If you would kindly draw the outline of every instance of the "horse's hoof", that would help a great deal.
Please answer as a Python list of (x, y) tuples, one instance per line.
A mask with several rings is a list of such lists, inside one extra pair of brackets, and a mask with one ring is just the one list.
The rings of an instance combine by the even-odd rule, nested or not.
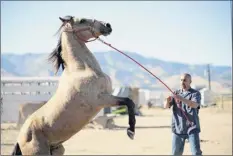
[(129, 129), (127, 129), (127, 134), (129, 138), (133, 140), (134, 138), (135, 133), (133, 132)]

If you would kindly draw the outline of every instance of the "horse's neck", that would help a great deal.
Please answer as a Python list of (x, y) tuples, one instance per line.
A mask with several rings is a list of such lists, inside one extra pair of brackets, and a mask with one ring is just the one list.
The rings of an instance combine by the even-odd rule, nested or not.
[(85, 58), (85, 59), (88, 63), (89, 64), (92, 66), (94, 67), (92, 68), (98, 69), (96, 70), (102, 71), (100, 65), (92, 52), (88, 49), (86, 45), (84, 43), (83, 47), (84, 51), (83, 58)]
[(88, 70), (92, 70), (95, 72), (102, 72), (101, 68), (98, 62), (94, 56), (89, 50), (85, 44), (80, 44), (75, 38), (74, 40), (74, 36), (70, 34), (67, 34), (66, 44), (63, 45), (63, 47), (65, 46), (63, 53), (63, 57), (66, 63), (66, 65), (69, 71), (72, 72), (88, 69)]

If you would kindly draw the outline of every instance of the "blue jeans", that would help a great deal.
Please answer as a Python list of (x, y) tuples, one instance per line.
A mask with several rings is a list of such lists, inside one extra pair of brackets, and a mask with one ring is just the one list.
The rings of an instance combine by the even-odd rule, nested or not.
[(200, 148), (200, 144), (199, 133), (195, 133), (188, 135), (181, 135), (173, 133), (172, 142), (172, 155), (182, 155), (183, 153), (185, 143), (185, 139), (188, 139), (189, 141), (192, 154), (193, 155), (202, 155), (202, 152)]

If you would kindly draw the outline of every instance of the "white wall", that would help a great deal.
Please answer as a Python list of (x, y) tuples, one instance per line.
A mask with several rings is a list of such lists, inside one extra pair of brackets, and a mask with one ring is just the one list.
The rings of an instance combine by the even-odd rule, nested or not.
[(150, 90), (144, 89), (139, 89), (139, 105), (146, 105), (147, 103), (150, 98)]
[[(49, 100), (56, 90), (57, 88), (59, 78), (57, 77), (2, 77), (1, 80), (1, 96), (3, 99), (2, 104), (3, 102), (3, 112), (1, 118), (1, 122), (16, 122), (18, 121), (19, 109), (19, 105), (24, 103), (31, 102), (38, 102), (45, 101)], [(101, 110), (97, 116), (102, 115), (103, 115), (103, 110)]]
[(19, 105), (24, 103), (31, 102), (38, 102), (45, 101), (49, 100), (55, 91), (57, 87), (58, 78), (44, 77), (45, 78), (39, 77), (2, 77), (1, 82), (1, 95), (3, 99), (3, 113), (1, 117), (1, 122), (17, 122), (18, 118), (19, 111)]
[(214, 99), (216, 95), (213, 91), (206, 89), (208, 88), (204, 88), (200, 90), (201, 96), (201, 105), (204, 106), (209, 106), (214, 104), (215, 103), (215, 99)]
[(159, 91), (155, 91), (146, 89), (140, 89), (139, 92), (139, 104), (143, 105), (147, 105), (148, 100), (152, 99), (155, 100), (157, 105), (159, 106), (163, 106), (164, 101), (167, 96), (172, 94), (168, 91), (163, 90)]

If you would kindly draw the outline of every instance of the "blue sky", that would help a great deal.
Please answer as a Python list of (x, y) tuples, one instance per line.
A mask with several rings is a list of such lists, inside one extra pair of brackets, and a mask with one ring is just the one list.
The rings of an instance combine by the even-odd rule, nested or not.
[[(167, 1), (163, 2), (159, 1), (128, 1), (72, 1), (68, 2), (56, 1), (52, 1), (48, 2), (44, 1), (5, 1), (1, 1), (1, 53), (16, 53), (20, 54), (25, 53), (47, 53), (51, 52), (57, 42), (57, 38), (53, 36), (59, 27), (61, 23), (58, 18), (59, 16), (72, 15), (78, 17), (94, 18), (100, 20), (108, 22), (112, 25), (113, 31), (111, 35), (106, 37), (101, 38), (110, 43), (114, 46), (121, 50), (135, 52), (143, 55), (147, 57), (152, 57), (164, 60), (188, 63), (193, 64), (203, 64), (210, 63), (213, 65), (228, 65), (232, 66), (232, 50), (230, 5), (230, 1)], [(111, 48), (97, 41), (87, 44), (92, 52), (113, 50)]]

